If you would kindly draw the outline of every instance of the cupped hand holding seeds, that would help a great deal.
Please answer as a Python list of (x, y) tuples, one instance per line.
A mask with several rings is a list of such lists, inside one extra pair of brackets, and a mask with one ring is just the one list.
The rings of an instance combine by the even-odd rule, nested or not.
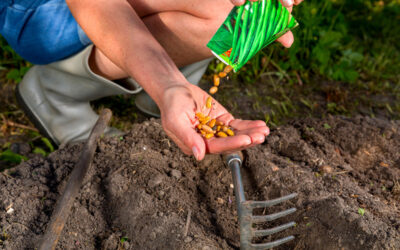
[[(292, 45), (294, 41), (294, 37), (292, 32), (290, 31), (286, 33), (278, 39), (276, 40), (280, 43), (285, 47), (288, 48)], [(292, 11), (293, 5), (297, 5), (301, 3), (304, 0), (280, 0), (283, 6), (285, 6), (291, 13)], [(239, 6), (242, 5), (247, 1), (245, 0), (231, 0), (232, 4)], [(255, 2), (260, 0), (248, 0), (254, 2)]]
[[(253, 121), (236, 119), (220, 104), (214, 100), (213, 101), (211, 110), (206, 108), (206, 100), (210, 95), (198, 87), (188, 83), (187, 85), (179, 85), (170, 88), (165, 91), (160, 106), (162, 125), (167, 134), (178, 146), (185, 154), (193, 154), (197, 160), (202, 160), (206, 153), (226, 153), (244, 149), (264, 142), (265, 138), (270, 132), (264, 121)], [(199, 112), (206, 114), (232, 128), (236, 136), (221, 138), (214, 137), (207, 139), (196, 131), (199, 122), (195, 114)]]

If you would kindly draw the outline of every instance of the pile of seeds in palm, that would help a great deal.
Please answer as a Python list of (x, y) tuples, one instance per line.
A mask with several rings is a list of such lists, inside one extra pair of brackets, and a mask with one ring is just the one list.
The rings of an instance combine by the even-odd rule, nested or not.
[[(195, 117), (199, 120), (199, 124), (197, 126), (197, 130), (204, 138), (209, 139), (213, 137), (218, 137), (222, 138), (230, 136), (234, 136), (235, 134), (232, 128), (226, 125), (222, 122), (215, 119), (201, 112), (197, 112)], [(223, 71), (218, 73), (219, 74), (214, 74), (213, 80), (214, 86), (210, 88), (209, 92), (211, 95), (216, 93), (220, 84), (222, 78), (226, 77), (232, 70), (232, 66), (227, 65)], [(210, 95), (206, 101), (205, 107), (208, 111), (212, 109), (212, 103), (213, 99)]]

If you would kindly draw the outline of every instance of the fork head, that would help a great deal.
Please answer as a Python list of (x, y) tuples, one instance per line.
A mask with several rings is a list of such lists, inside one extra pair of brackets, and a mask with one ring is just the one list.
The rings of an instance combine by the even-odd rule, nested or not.
[(269, 222), (288, 215), (295, 212), (297, 208), (292, 208), (279, 212), (271, 214), (265, 215), (253, 215), (253, 210), (256, 208), (266, 208), (275, 205), (293, 198), (298, 194), (294, 193), (277, 199), (265, 201), (249, 201), (241, 202), (238, 208), (239, 219), (240, 229), (240, 239), (241, 249), (269, 249), (277, 246), (287, 242), (294, 239), (294, 236), (290, 236), (270, 242), (266, 243), (252, 243), (252, 240), (257, 237), (262, 237), (271, 235), (277, 233), (294, 226), (296, 222), (290, 222), (273, 228), (260, 230), (253, 227), (253, 223), (254, 224)]
[(240, 171), (243, 157), (240, 152), (231, 154), (225, 156), (225, 161), (230, 168), (231, 169), (237, 206), (238, 210), (240, 230), (240, 245), (242, 250), (253, 249), (270, 249), (294, 239), (294, 236), (290, 236), (270, 242), (257, 244), (252, 242), (253, 238), (271, 235), (282, 231), (295, 225), (295, 222), (290, 222), (270, 229), (258, 230), (253, 227), (253, 224), (262, 223), (272, 221), (295, 212), (297, 208), (292, 208), (279, 212), (268, 215), (257, 216), (252, 214), (254, 209), (267, 208), (291, 199), (298, 195), (295, 193), (282, 197), (276, 199), (264, 201), (249, 201), (245, 199), (244, 189)]

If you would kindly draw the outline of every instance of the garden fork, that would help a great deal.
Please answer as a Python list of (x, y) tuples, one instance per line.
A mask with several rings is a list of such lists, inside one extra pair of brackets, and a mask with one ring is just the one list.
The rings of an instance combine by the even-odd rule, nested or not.
[(266, 222), (274, 220), (290, 214), (296, 211), (296, 208), (287, 209), (287, 210), (268, 215), (257, 216), (253, 215), (253, 209), (270, 207), (293, 198), (298, 195), (295, 193), (276, 199), (265, 201), (256, 201), (246, 200), (240, 170), (242, 163), (242, 154), (240, 153), (233, 153), (225, 156), (225, 162), (231, 169), (238, 212), (239, 217), (240, 235), (240, 250), (261, 249), (270, 249), (294, 239), (294, 236), (290, 236), (266, 243), (252, 243), (253, 237), (262, 237), (274, 234), (289, 228), (295, 225), (295, 222), (291, 222), (270, 229), (260, 230), (253, 228), (253, 224)]

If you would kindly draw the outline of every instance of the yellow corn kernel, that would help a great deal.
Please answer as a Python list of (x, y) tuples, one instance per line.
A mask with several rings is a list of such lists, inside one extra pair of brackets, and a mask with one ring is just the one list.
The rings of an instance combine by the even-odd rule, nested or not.
[(214, 86), (218, 87), (220, 84), (220, 79), (218, 75), (216, 74), (214, 74), (214, 76), (213, 80)]
[(232, 66), (228, 65), (224, 68), (223, 72), (227, 74), (231, 72), (233, 68)]
[(213, 128), (214, 127), (216, 123), (216, 119), (212, 119), (208, 124), (209, 127)]
[(228, 127), (224, 125), (223, 127), (222, 125), (222, 128), (223, 132), (227, 132), (228, 128)]
[(212, 87), (211, 87), (209, 91), (210, 94), (214, 94), (218, 91), (218, 87), (214, 87), (216, 86)]
[(218, 76), (221, 78), (223, 78), (227, 76), (227, 73), (223, 72), (219, 72)]
[(200, 132), (204, 138), (206, 136), (206, 132), (202, 130), (200, 130)]
[(205, 136), (206, 139), (209, 139), (213, 137), (215, 135), (212, 133), (207, 133)]
[(206, 101), (206, 106), (209, 110), (212, 106), (212, 98), (209, 96)]
[(218, 138), (219, 137), (223, 137), (222, 138), (229, 136), (227, 134), (221, 131), (217, 133)]
[(217, 121), (216, 124), (218, 126), (224, 126), (224, 123), (220, 121)]
[(210, 127), (207, 125), (202, 125), (202, 129), (206, 132), (209, 133), (214, 133), (214, 132), (211, 127)]
[(218, 133), (221, 129), (221, 126), (219, 125), (217, 125), (217, 129), (216, 129)]
[(204, 125), (208, 123), (211, 119), (211, 117), (209, 116), (207, 116), (199, 122), (203, 125)]
[(203, 113), (199, 112), (197, 112), (196, 115), (197, 118), (200, 119), (204, 119), (205, 117)]
[(197, 127), (200, 131), (202, 129), (202, 125), (200, 124), (198, 124)]
[(226, 133), (230, 136), (234, 136), (235, 134), (231, 129), (227, 129)]

